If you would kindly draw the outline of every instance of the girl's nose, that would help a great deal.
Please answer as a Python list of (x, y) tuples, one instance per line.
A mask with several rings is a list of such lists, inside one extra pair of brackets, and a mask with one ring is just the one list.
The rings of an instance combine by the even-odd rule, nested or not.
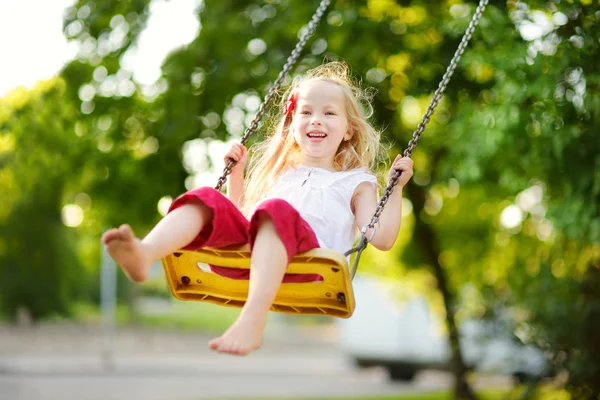
[(313, 117), (311, 120), (311, 125), (318, 125), (318, 126), (322, 125), (322, 124), (321, 120), (317, 117)]

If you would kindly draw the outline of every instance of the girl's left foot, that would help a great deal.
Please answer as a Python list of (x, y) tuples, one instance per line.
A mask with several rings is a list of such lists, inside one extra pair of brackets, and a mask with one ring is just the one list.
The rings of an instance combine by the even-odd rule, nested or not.
[(120, 265), (129, 279), (135, 282), (143, 282), (147, 277), (152, 261), (146, 249), (139, 239), (134, 234), (130, 226), (125, 224), (117, 228), (111, 229), (104, 233), (102, 237), (102, 242), (110, 256)]
[(228, 330), (224, 334), (219, 337), (214, 339), (209, 342), (209, 347), (217, 352), (243, 356), (248, 354), (260, 348), (262, 343), (262, 334), (266, 324), (266, 319), (256, 318), (241, 315)]

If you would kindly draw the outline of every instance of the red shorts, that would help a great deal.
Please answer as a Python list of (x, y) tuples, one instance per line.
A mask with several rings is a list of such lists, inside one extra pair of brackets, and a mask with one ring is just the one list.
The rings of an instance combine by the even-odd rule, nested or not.
[[(271, 199), (261, 202), (249, 221), (228, 198), (218, 191), (210, 187), (202, 187), (185, 193), (174, 201), (169, 208), (169, 212), (185, 204), (202, 203), (212, 210), (213, 218), (211, 222), (204, 226), (195, 239), (182, 249), (187, 250), (192, 250), (204, 247), (219, 248), (237, 245), (249, 244), (252, 250), (258, 227), (257, 215), (263, 212), (268, 214), (271, 218), (287, 252), (289, 262), (296, 254), (320, 247), (314, 231), (300, 215), (297, 210), (286, 201), (281, 199)], [(234, 279), (249, 279), (249, 269), (231, 268), (211, 265), (211, 270), (220, 275)], [(308, 282), (322, 280), (321, 276), (314, 274), (286, 274), (282, 282)]]

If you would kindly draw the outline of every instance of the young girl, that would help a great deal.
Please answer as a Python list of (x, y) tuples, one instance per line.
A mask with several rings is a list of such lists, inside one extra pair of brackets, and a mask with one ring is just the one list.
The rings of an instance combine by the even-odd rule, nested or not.
[[(224, 353), (244, 355), (260, 347), (268, 312), (282, 281), (315, 281), (317, 276), (285, 275), (287, 265), (295, 254), (319, 247), (334, 249), (343, 253), (352, 247), (358, 228), (369, 223), (378, 201), (375, 176), (370, 172), (380, 149), (379, 134), (368, 122), (363, 106), (365, 96), (350, 80), (346, 65), (339, 63), (329, 63), (312, 70), (293, 84), (284, 97), (287, 101), (276, 126), (268, 139), (257, 147), (244, 185), (244, 169), (247, 159), (245, 146), (234, 144), (224, 158), (237, 161), (228, 180), (228, 199), (212, 188), (205, 187), (189, 191), (174, 201), (168, 213), (144, 239), (137, 239), (128, 224), (105, 232), (102, 241), (108, 252), (132, 281), (141, 282), (147, 278), (151, 264), (180, 249), (192, 249), (205, 246), (214, 248), (249, 243), (252, 250), (250, 270), (212, 267), (214, 272), (235, 279), (250, 279), (247, 300), (234, 324), (221, 336), (209, 342), (211, 349)], [(402, 189), (413, 174), (413, 160), (397, 155), (388, 175), (398, 169), (402, 172), (381, 216), (376, 232), (370, 243), (379, 250), (390, 250), (394, 244), (400, 229)]]

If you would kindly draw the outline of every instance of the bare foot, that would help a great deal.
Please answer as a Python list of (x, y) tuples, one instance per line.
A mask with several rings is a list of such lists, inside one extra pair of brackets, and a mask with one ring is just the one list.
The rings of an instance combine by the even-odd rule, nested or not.
[(227, 331), (221, 336), (210, 341), (208, 346), (217, 352), (243, 356), (251, 352), (260, 348), (262, 343), (262, 335), (266, 322), (265, 318), (256, 318), (241, 315)]
[(104, 233), (102, 237), (102, 242), (110, 256), (121, 266), (127, 276), (134, 282), (142, 282), (147, 278), (148, 272), (152, 261), (145, 250), (140, 240), (136, 238), (130, 226), (128, 225), (122, 225), (118, 228), (111, 229)]

